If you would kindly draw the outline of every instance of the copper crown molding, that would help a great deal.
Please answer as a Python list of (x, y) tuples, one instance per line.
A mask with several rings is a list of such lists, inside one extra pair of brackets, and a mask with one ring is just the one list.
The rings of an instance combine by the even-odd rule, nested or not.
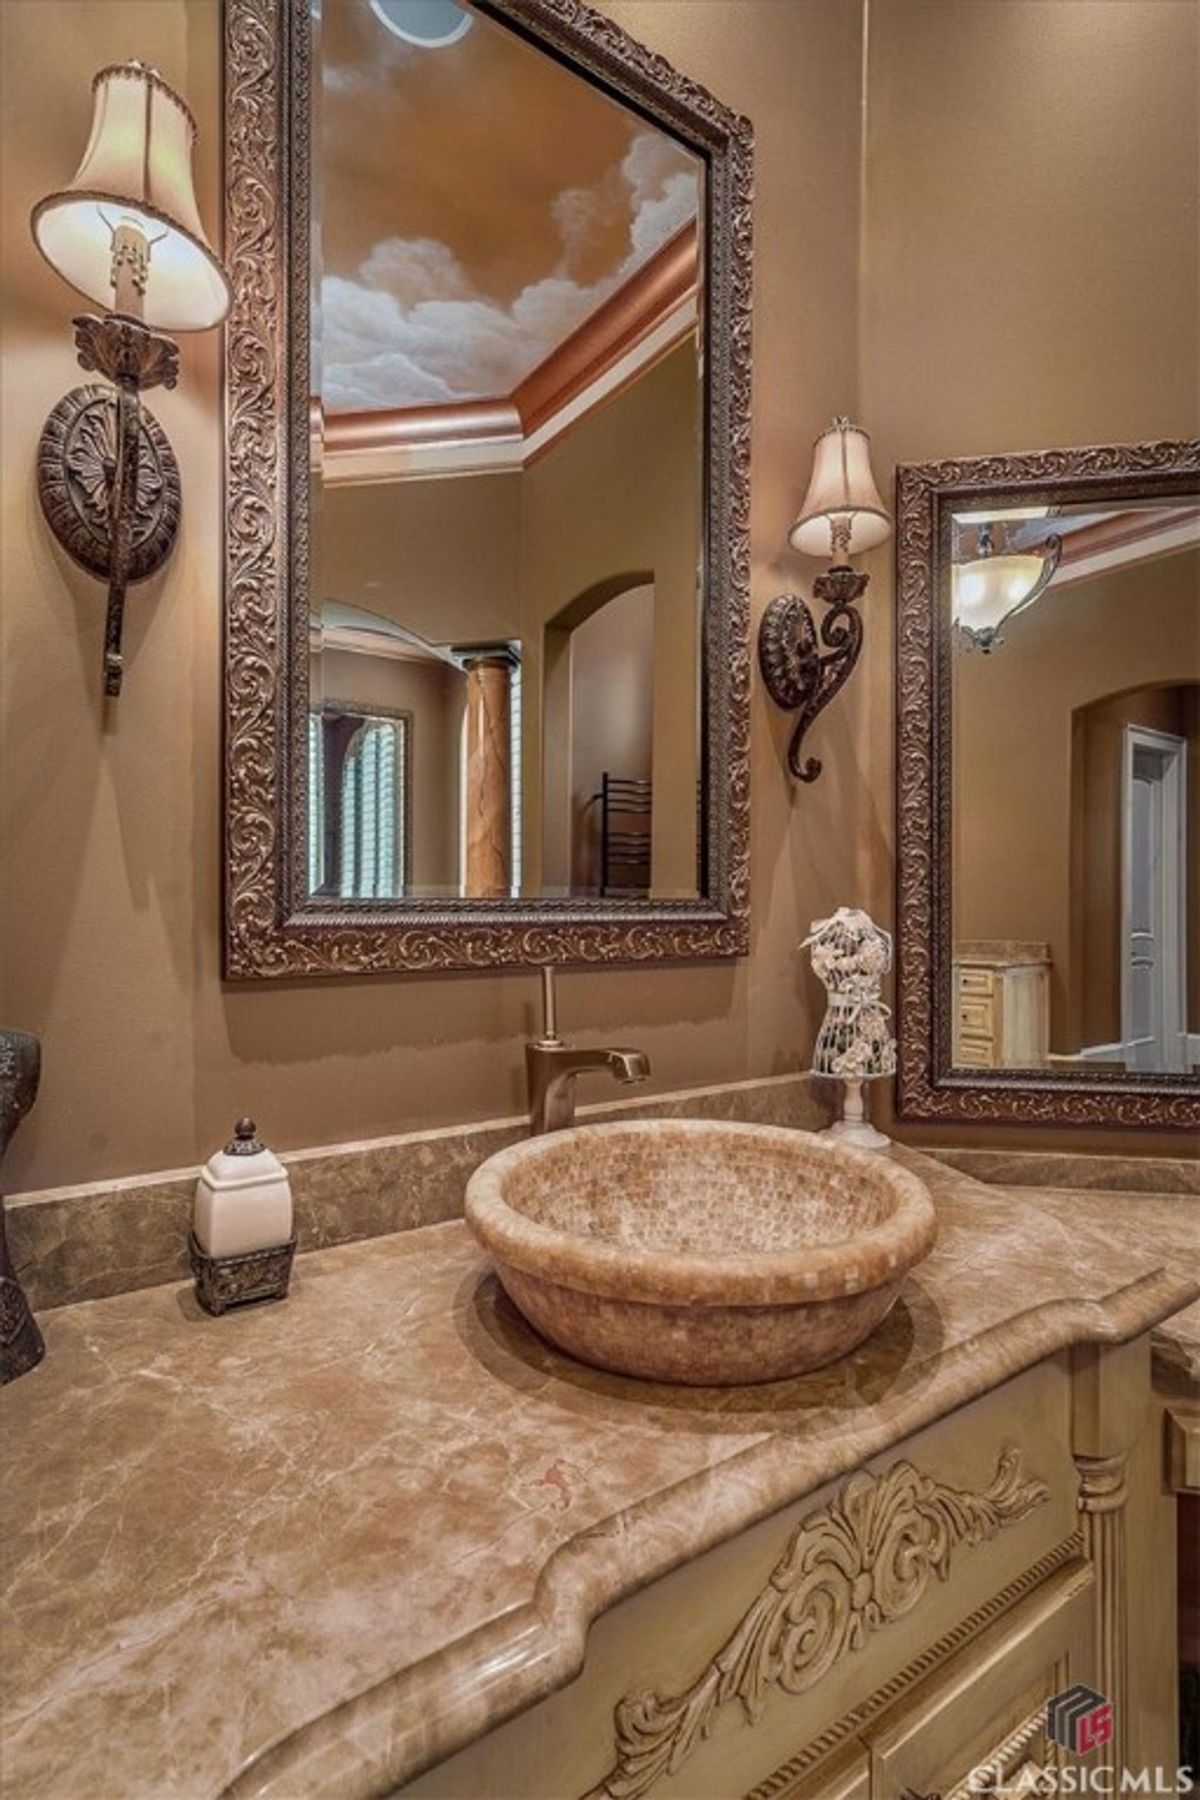
[[(698, 293), (698, 231), (694, 220), (678, 232), (527, 375), (510, 395), (444, 404), (326, 414), (322, 419), (317, 399), (309, 399), (314, 431), (320, 431), (322, 454), (335, 480), (337, 459), (353, 453), (445, 449), (456, 450), (471, 444), (511, 443), (516, 461), (530, 461), (528, 440), (550, 426), (550, 439), (562, 434), (552, 428), (565, 412), (611, 374)], [(685, 319), (664, 344), (632, 370), (631, 380), (680, 343), (694, 327), (695, 319)], [(619, 390), (606, 386), (565, 428)]]
[(307, 897), (304, 854), (308, 628), (308, 462), (309, 0), (225, 0), (225, 242), (234, 296), (226, 337), (226, 516), (224, 717), (224, 969), (227, 977), (259, 979), (408, 971), (428, 973), (552, 962), (597, 964), (745, 955), (749, 939), (749, 539), (752, 133), (749, 123), (580, 0), (476, 0), (477, 8), (539, 43), (701, 154), (707, 166), (706, 330), (707, 410), (705, 650), (706, 898), (675, 901), (519, 900), (320, 906)]
[(1066, 1073), (994, 1069), (972, 1073), (953, 1065), (952, 916), (952, 775), (951, 690), (953, 637), (949, 592), (952, 511), (966, 506), (1064, 505), (1085, 502), (1118, 507), (1125, 501), (1192, 495), (1200, 478), (1200, 440), (1186, 440), (1054, 450), (901, 466), (897, 471), (896, 537), (898, 1112), (907, 1121), (1197, 1129), (1200, 1125), (1200, 1080), (1180, 1074)]

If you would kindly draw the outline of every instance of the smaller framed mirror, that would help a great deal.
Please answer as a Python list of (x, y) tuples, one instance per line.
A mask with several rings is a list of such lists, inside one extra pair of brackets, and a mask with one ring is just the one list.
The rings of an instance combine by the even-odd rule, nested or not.
[(906, 1119), (1200, 1127), (1200, 443), (1159, 442), (903, 466), (897, 476), (899, 1108)]

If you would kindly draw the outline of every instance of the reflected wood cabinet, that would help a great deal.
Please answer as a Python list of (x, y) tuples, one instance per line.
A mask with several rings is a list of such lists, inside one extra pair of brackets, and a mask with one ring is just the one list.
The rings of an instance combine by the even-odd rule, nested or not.
[(956, 944), (953, 971), (954, 1001), (955, 1063), (966, 1068), (1039, 1068), (1046, 1064), (1049, 1041), (1049, 950), (1045, 944), (993, 944), (967, 941)]
[[(1162, 1407), (1151, 1395), (1148, 1337), (1123, 1346), (1086, 1346), (1054, 1356), (802, 1501), (620, 1603), (593, 1626), (579, 1679), (400, 1789), (405, 1800), (447, 1800), (467, 1793), (489, 1800), (519, 1792), (529, 1800), (903, 1800), (935, 1794), (956, 1800), (981, 1791), (983, 1769), (998, 1784), (1055, 1770), (1077, 1762), (1176, 1768), (1174, 1500), (1164, 1487)], [(1111, 1702), (1112, 1742), (1078, 1754), (1049, 1735), (1047, 1703), (1080, 1682)]]

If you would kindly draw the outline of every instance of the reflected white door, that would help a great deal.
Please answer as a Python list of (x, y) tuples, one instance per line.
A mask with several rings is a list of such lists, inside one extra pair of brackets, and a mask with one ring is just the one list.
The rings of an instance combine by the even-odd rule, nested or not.
[(1141, 727), (1126, 726), (1124, 742), (1122, 968), (1122, 1046), (1127, 1067), (1145, 1072), (1185, 1069), (1184, 859), (1186, 739)]

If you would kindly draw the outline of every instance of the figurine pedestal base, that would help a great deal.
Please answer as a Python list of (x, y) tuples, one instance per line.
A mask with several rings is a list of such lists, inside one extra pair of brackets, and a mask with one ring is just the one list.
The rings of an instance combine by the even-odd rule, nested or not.
[(862, 1080), (846, 1080), (843, 1107), (843, 1117), (817, 1135), (826, 1135), (857, 1148), (879, 1151), (889, 1148), (892, 1140), (872, 1126), (866, 1117)]
[(817, 1135), (829, 1136), (854, 1147), (877, 1151), (889, 1148), (892, 1140), (865, 1121), (855, 1122), (843, 1119), (825, 1129)]
[(197, 1299), (204, 1310), (217, 1317), (231, 1307), (286, 1297), (296, 1246), (296, 1236), (283, 1245), (226, 1257), (211, 1257), (202, 1250), (194, 1234), (189, 1233), (189, 1260), (194, 1275)]

